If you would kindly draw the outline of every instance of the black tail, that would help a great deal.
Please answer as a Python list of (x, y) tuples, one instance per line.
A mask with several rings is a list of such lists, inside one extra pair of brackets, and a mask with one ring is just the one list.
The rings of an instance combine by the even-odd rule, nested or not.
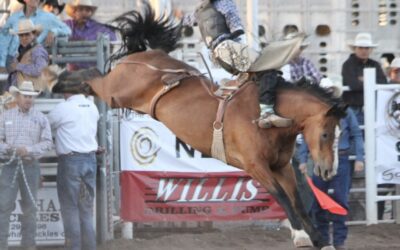
[(173, 16), (164, 17), (163, 16), (156, 20), (154, 12), (150, 6), (146, 4), (142, 14), (138, 11), (130, 11), (118, 17), (112, 22), (116, 24), (115, 30), (120, 32), (122, 39), (122, 48), (114, 54), (111, 60), (116, 60), (126, 55), (138, 52), (145, 51), (148, 47), (152, 49), (160, 49), (168, 53), (177, 47), (177, 41), (179, 40), (181, 32), (181, 23), (175, 23)]

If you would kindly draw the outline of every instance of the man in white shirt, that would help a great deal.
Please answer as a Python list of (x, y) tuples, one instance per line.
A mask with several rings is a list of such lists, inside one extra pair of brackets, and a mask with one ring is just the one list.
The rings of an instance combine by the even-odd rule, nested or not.
[(96, 140), (97, 128), (97, 123), (99, 119), (99, 113), (96, 106), (82, 94), (64, 93), (64, 97), (66, 101), (59, 104), (49, 113), (49, 120), (51, 125), (55, 132), (55, 138), (56, 150), (58, 157), (57, 182), (57, 187), (64, 227), (65, 235), (65, 243), (66, 249), (85, 249), (89, 250), (96, 249), (96, 239), (93, 224), (93, 208), (96, 178), (96, 159), (95, 152), (99, 148)]

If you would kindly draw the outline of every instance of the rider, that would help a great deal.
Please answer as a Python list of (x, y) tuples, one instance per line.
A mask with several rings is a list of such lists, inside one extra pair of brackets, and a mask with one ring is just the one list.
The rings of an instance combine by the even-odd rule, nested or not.
[(191, 25), (198, 24), (201, 34), (206, 45), (212, 52), (213, 56), (224, 69), (231, 73), (236, 74), (240, 72), (246, 72), (257, 58), (259, 54), (247, 45), (244, 33), (244, 29), (236, 6), (233, 0), (203, 0), (200, 5), (193, 14), (184, 16), (183, 25)]
[[(244, 33), (244, 29), (236, 6), (233, 0), (203, 0), (200, 6), (193, 15), (184, 16), (183, 25), (189, 25), (198, 24), (201, 34), (207, 46), (212, 52), (215, 59), (224, 69), (231, 73), (236, 74), (248, 71), (253, 62), (258, 58), (259, 53), (247, 45)], [(265, 85), (270, 85), (269, 81), (268, 84), (260, 84), (260, 91), (264, 92), (264, 98), (260, 98), (261, 104), (261, 114), (258, 123), (261, 128), (268, 128), (273, 126), (278, 127), (287, 127), (291, 125), (291, 120), (276, 115), (273, 108), (275, 100), (274, 95), (274, 90), (277, 83), (271, 83), (271, 86), (262, 86)], [(260, 78), (260, 82), (265, 83), (265, 77), (269, 78), (271, 74), (262, 74)]]

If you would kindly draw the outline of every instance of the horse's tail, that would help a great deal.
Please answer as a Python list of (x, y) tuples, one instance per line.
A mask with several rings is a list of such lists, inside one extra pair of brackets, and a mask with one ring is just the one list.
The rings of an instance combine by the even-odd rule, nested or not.
[(177, 41), (179, 40), (181, 32), (181, 23), (176, 23), (173, 16), (162, 16), (156, 20), (155, 14), (149, 4), (145, 4), (142, 14), (138, 11), (130, 11), (116, 18), (112, 23), (116, 23), (115, 29), (120, 32), (122, 39), (122, 48), (114, 54), (113, 59), (118, 59), (126, 55), (137, 52), (145, 51), (148, 47), (152, 49), (160, 49), (168, 53), (177, 47)]

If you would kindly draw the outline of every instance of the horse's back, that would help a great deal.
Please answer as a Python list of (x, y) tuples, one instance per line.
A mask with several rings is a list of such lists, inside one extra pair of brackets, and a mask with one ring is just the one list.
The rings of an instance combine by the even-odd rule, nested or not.
[(149, 50), (151, 51), (146, 51), (132, 54), (126, 57), (125, 60), (130, 60), (137, 61), (151, 65), (158, 68), (159, 69), (172, 69), (176, 70), (179, 69), (189, 71), (198, 71), (198, 70), (184, 62), (176, 59), (168, 55), (168, 54), (161, 50)]

